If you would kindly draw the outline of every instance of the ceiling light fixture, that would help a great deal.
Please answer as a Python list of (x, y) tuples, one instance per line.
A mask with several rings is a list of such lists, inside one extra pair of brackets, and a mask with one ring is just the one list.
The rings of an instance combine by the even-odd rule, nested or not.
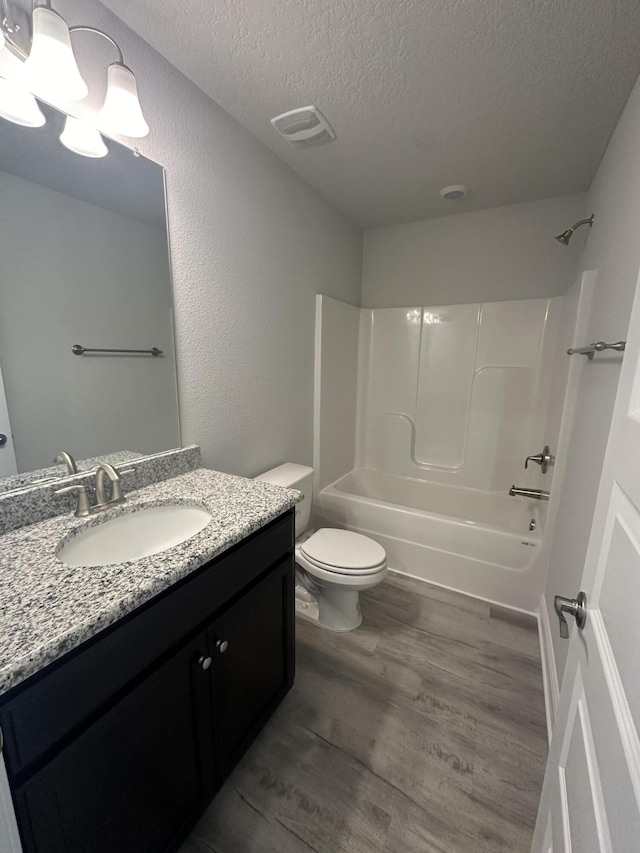
[[(56, 106), (61, 102), (84, 100), (88, 93), (88, 87), (79, 70), (71, 43), (71, 35), (80, 32), (93, 33), (108, 41), (117, 51), (117, 60), (107, 68), (107, 90), (104, 104), (94, 122), (104, 133), (139, 138), (149, 134), (149, 126), (144, 117), (139, 99), (136, 79), (133, 73), (124, 63), (122, 52), (113, 38), (99, 29), (87, 26), (76, 26), (69, 28), (64, 20), (51, 6), (51, 0), (33, 0), (32, 21), (33, 34), (30, 48), (24, 30), (29, 28), (14, 25), (20, 10), (7, 0), (0, 0), (0, 50), (3, 43), (14, 59), (19, 60), (19, 71), (0, 86), (0, 116), (25, 126), (41, 126), (45, 119), (32, 95), (40, 97)], [(60, 140), (71, 150), (92, 157), (103, 157), (108, 150), (97, 129), (85, 120), (81, 123), (74, 117), (69, 117)]]
[(441, 189), (439, 194), (444, 199), (449, 201), (458, 200), (465, 198), (469, 191), (469, 188), (465, 185), (450, 185)]

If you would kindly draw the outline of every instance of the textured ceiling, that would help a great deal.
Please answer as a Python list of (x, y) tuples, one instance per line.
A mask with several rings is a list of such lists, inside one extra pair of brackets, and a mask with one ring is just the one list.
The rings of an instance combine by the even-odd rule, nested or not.
[[(357, 224), (367, 227), (395, 223), (583, 191), (589, 186), (610, 135), (640, 69), (640, 0), (135, 0), (101, 1)], [(320, 107), (338, 133), (334, 143), (304, 151), (291, 148), (270, 126), (269, 119), (279, 113), (311, 104)], [(444, 202), (437, 190), (450, 183), (468, 183), (472, 194), (461, 202)]]

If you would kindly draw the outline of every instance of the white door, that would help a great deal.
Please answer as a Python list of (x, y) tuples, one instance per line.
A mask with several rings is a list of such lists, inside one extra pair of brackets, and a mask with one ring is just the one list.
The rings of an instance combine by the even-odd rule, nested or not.
[[(639, 279), (627, 337), (627, 341), (581, 586), (587, 597), (587, 621), (582, 631), (569, 615), (570, 645), (532, 848), (535, 853), (602, 853), (640, 853), (640, 380), (640, 283)], [(554, 590), (560, 595), (576, 598), (579, 590)], [(619, 369), (614, 363), (599, 369)]]
[(17, 467), (14, 449), (13, 439), (2, 375), (2, 371), (0, 366), (0, 477), (5, 477), (17, 473)]

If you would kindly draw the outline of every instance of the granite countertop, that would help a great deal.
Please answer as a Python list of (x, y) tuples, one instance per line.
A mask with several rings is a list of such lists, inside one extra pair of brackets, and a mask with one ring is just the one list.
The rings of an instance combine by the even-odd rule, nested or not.
[[(4, 693), (132, 611), (293, 506), (302, 499), (301, 492), (200, 468), (130, 493), (125, 504), (87, 519), (64, 515), (17, 529), (0, 537), (0, 694)], [(202, 531), (186, 541), (165, 551), (131, 562), (100, 567), (70, 567), (58, 560), (56, 554), (59, 543), (80, 528), (97, 524), (138, 508), (169, 503), (183, 503), (203, 506), (211, 512), (212, 520)]]

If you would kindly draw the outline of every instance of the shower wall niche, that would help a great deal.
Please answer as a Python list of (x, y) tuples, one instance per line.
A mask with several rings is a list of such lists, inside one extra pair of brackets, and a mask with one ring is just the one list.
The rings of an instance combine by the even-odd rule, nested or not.
[(368, 468), (402, 476), (505, 494), (513, 483), (539, 487), (544, 485), (537, 465), (524, 470), (525, 456), (538, 453), (549, 440), (545, 433), (554, 360), (564, 297), (557, 298), (471, 304), (360, 310), (355, 468)]

